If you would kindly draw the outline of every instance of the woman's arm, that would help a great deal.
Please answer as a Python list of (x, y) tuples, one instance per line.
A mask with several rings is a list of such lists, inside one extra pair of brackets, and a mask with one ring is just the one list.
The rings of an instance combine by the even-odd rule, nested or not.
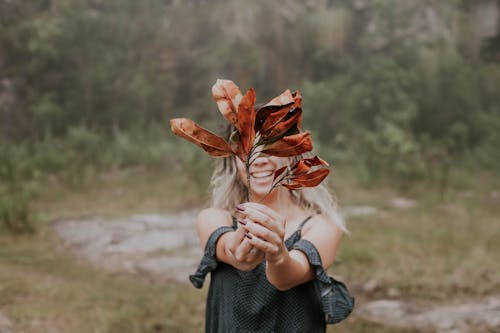
[[(231, 265), (240, 270), (251, 270), (264, 259), (264, 254), (262, 251), (250, 252), (253, 247), (245, 236), (245, 230), (238, 228), (237, 230), (225, 233), (218, 239), (216, 246), (216, 259)], [(198, 216), (197, 221), (197, 230), (200, 241), (201, 247), (205, 248), (207, 240), (216, 229), (223, 226), (232, 226), (232, 216), (226, 211), (221, 209), (209, 208), (201, 211)]]
[[(301, 251), (295, 250), (285, 251), (281, 262), (268, 262), (266, 268), (266, 273), (268, 280), (280, 290), (287, 290), (301, 284), (313, 279), (315, 273), (310, 265), (307, 256)], [(333, 263), (342, 237), (342, 230), (327, 220), (322, 216), (318, 215), (312, 218), (316, 219), (309, 222), (310, 228), (304, 231), (302, 239), (310, 241), (317, 249), (322, 261), (322, 265), (325, 270), (329, 268)]]
[[(242, 207), (246, 216), (244, 228), (248, 231), (248, 237), (252, 245), (266, 253), (266, 274), (269, 281), (279, 290), (287, 290), (310, 280), (314, 278), (314, 273), (305, 254), (297, 250), (288, 251), (284, 243), (284, 222), (283, 218), (266, 206), (253, 203), (245, 203)], [(306, 226), (302, 238), (311, 242), (317, 249), (322, 260), (323, 267), (326, 269), (332, 265), (342, 236), (342, 230), (321, 215), (316, 215)]]

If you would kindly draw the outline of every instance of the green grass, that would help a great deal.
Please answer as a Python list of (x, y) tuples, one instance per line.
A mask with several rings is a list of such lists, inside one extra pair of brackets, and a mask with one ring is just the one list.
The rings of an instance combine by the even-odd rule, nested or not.
[[(195, 178), (179, 171), (149, 170), (139, 168), (95, 177), (78, 190), (65, 187), (54, 182), (44, 183), (34, 206), (40, 220), (37, 234), (32, 236), (0, 234), (0, 310), (14, 322), (14, 330), (38, 333), (54, 330), (60, 332), (202, 332), (203, 328), (206, 288), (200, 291), (187, 284), (151, 282), (145, 278), (124, 274), (108, 273), (95, 269), (66, 251), (50, 228), (50, 222), (58, 218), (95, 215), (111, 217), (150, 212), (172, 212), (192, 207), (201, 207), (206, 203), (208, 179), (199, 175)], [(387, 289), (396, 288), (403, 299), (422, 299), (443, 302), (450, 300), (477, 299), (500, 289), (500, 275), (495, 269), (500, 259), (500, 223), (500, 199), (490, 196), (491, 191), (500, 189), (500, 180), (490, 175), (484, 175), (468, 182), (467, 187), (449, 191), (444, 201), (440, 200), (438, 193), (424, 184), (403, 194), (417, 200), (419, 205), (407, 210), (392, 209), (388, 204), (390, 199), (401, 194), (389, 186), (381, 185), (368, 189), (360, 188), (348, 170), (334, 170), (332, 182), (342, 205), (373, 205), (381, 209), (378, 215), (350, 219), (348, 226), (352, 235), (345, 236), (335, 265), (330, 269), (330, 273), (345, 280), (360, 304), (371, 299), (386, 297)], [(347, 321), (329, 328), (329, 332), (401, 333), (405, 331), (376, 326), (352, 315)], [(373, 293), (365, 293), (362, 287), (368, 280), (376, 280), (378, 287)]]

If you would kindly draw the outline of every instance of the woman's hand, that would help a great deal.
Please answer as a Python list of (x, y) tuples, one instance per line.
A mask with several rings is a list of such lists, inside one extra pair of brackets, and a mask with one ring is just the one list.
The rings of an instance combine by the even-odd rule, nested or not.
[(239, 222), (247, 232), (244, 236), (247, 241), (253, 246), (264, 253), (266, 261), (272, 264), (280, 264), (288, 253), (284, 243), (285, 227), (285, 221), (284, 217), (265, 205), (251, 202), (243, 203), (236, 207), (245, 218), (239, 220)]
[(264, 258), (264, 253), (252, 245), (249, 238), (245, 237), (246, 230), (240, 227), (234, 232), (228, 233), (228, 237), (225, 243), (225, 253), (231, 261), (232, 266), (240, 270), (247, 271), (254, 269)]

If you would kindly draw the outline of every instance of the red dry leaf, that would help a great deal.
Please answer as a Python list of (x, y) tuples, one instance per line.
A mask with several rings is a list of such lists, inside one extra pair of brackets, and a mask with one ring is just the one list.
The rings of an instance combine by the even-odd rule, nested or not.
[(275, 169), (274, 175), (273, 182), (281, 175), (282, 175), (284, 171), (289, 167), (287, 166), (285, 166), (280, 168), (276, 170)]
[(291, 183), (285, 184), (287, 183), (281, 184), (290, 189), (297, 189), (301, 187), (313, 187), (319, 185), (329, 174), (330, 170), (326, 168), (320, 168), (320, 169), (291, 178)]
[(238, 109), (238, 121), (239, 135), (242, 147), (243, 152), (247, 157), (254, 143), (255, 135), (254, 127), (255, 121), (255, 113), (254, 106), (256, 98), (254, 88), (250, 88), (242, 98), (239, 104)]
[(186, 118), (176, 118), (170, 120), (170, 124), (172, 132), (177, 135), (193, 143), (208, 152), (210, 156), (219, 157), (224, 157), (232, 155), (233, 151), (229, 145), (224, 139), (209, 131), (201, 127), (191, 120)]
[(234, 126), (239, 130), (242, 129), (238, 125), (238, 107), (241, 100), (242, 96), (241, 92), (237, 85), (231, 80), (227, 80), (217, 79), (216, 83), (212, 86), (212, 95), (214, 99), (218, 106), (219, 110), (226, 119)]
[[(288, 109), (285, 115), (281, 117), (281, 119), (269, 128), (266, 127), (267, 120), (264, 124), (260, 132), (263, 140), (269, 141), (273, 141), (277, 140), (283, 136), (286, 135), (287, 131), (297, 124), (302, 115), (302, 111), (301, 108), (293, 108), (289, 110)], [(282, 111), (279, 112), (281, 115)]]
[[(291, 190), (298, 189), (305, 187), (313, 187), (318, 185), (329, 175), (328, 163), (317, 156), (310, 158), (305, 158), (295, 163), (294, 165), (285, 176), (280, 179), (274, 184), (279, 184), (287, 179), (288, 183), (283, 183), (282, 185)], [(277, 176), (275, 172), (275, 181), (279, 175)], [(276, 171), (284, 172), (279, 169)]]
[(312, 150), (312, 143), (311, 136), (309, 132), (303, 132), (297, 134), (286, 136), (275, 142), (271, 144), (266, 146), (261, 152), (270, 155), (280, 157), (288, 157), (292, 156), (299, 155)]
[(289, 89), (281, 94), (273, 99), (265, 105), (257, 112), (255, 130), (261, 133), (261, 135), (267, 132), (286, 116), (291, 109), (301, 108), (301, 96), (299, 91), (292, 94)]
[(311, 158), (305, 158), (300, 160), (292, 167), (292, 171), (295, 176), (297, 176), (306, 173), (310, 171), (312, 167), (316, 166), (320, 166), (322, 165), (328, 167), (328, 163), (317, 156), (315, 156)]

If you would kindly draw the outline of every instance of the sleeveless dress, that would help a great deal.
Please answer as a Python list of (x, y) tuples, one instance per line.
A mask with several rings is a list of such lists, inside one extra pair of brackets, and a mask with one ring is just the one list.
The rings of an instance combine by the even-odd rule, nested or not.
[(211, 273), (210, 285), (207, 298), (205, 332), (210, 333), (226, 333), (231, 332), (247, 333), (254, 332), (265, 333), (284, 332), (289, 333), (310, 332), (326, 332), (326, 323), (335, 323), (345, 318), (345, 308), (349, 306), (348, 315), (352, 309), (354, 299), (347, 297), (333, 297), (336, 284), (341, 283), (328, 276), (322, 267), (320, 255), (314, 245), (310, 242), (301, 238), (302, 227), (313, 216), (309, 216), (301, 223), (299, 228), (284, 242), (288, 250), (296, 249), (303, 252), (307, 257), (316, 274), (314, 279), (285, 291), (280, 291), (267, 281), (265, 270), (265, 261), (261, 262), (257, 267), (250, 271), (241, 271), (228, 264), (216, 260), (216, 243), (220, 236), (227, 232), (236, 230), (237, 224), (235, 219), (232, 227), (220, 227), (211, 234), (205, 247), (204, 255), (195, 273), (189, 277), (191, 282), (196, 288), (201, 288), (207, 274)]

